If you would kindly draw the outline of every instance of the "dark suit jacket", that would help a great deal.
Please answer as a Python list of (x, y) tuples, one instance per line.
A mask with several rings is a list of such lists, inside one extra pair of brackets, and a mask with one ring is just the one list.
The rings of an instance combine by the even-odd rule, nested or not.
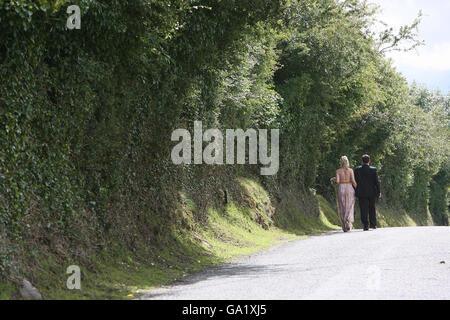
[(380, 186), (377, 169), (366, 164), (355, 169), (355, 178), (357, 185), (355, 195), (359, 198), (376, 198), (380, 193)]

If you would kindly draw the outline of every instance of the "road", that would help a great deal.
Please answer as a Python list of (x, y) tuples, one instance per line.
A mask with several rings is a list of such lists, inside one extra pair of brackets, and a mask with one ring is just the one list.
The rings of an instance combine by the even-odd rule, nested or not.
[(333, 232), (287, 243), (257, 254), (239, 259), (231, 263), (207, 270), (177, 282), (173, 286), (155, 289), (144, 294), (140, 299), (232, 300), (268, 300), (351, 299), (408, 299), (450, 299), (450, 227), (418, 227), (416, 228), (388, 228), (365, 232), (356, 230), (349, 233)]

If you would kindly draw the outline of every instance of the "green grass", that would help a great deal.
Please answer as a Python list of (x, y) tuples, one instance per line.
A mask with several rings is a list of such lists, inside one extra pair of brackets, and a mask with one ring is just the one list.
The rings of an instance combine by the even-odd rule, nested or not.
[[(200, 222), (195, 220), (196, 205), (187, 192), (181, 192), (181, 202), (176, 212), (183, 222), (168, 229), (153, 246), (140, 245), (135, 253), (131, 253), (129, 249), (115, 245), (102, 251), (86, 266), (81, 266), (81, 290), (68, 290), (66, 286), (68, 262), (61, 264), (57, 255), (40, 252), (36, 258), (40, 265), (33, 268), (31, 281), (38, 284), (38, 288), (45, 299), (132, 299), (153, 288), (172, 283), (176, 280), (212, 266), (224, 263), (243, 256), (252, 254), (276, 245), (301, 238), (307, 235), (340, 229), (338, 216), (332, 205), (322, 196), (306, 195), (303, 199), (297, 194), (286, 194), (286, 200), (281, 203), (273, 203), (268, 193), (257, 181), (243, 178), (236, 181), (242, 186), (244, 201), (231, 201), (220, 207), (211, 207), (207, 209), (207, 221)], [(404, 226), (415, 225), (414, 220), (404, 212), (379, 207), (380, 226)], [(0, 299), (19, 298), (17, 287), (7, 283), (0, 283)], [(359, 214), (355, 213), (355, 227), (360, 227)]]
[(320, 195), (317, 195), (317, 198), (321, 215), (321, 219), (323, 219), (323, 223), (327, 226), (332, 229), (340, 229), (340, 223), (339, 218), (337, 213), (331, 205), (325, 198)]
[[(220, 208), (208, 208), (207, 222), (201, 223), (194, 221), (193, 216), (186, 211), (197, 212), (196, 205), (186, 192), (182, 193), (182, 202), (180, 212), (189, 228), (174, 228), (166, 237), (164, 247), (154, 248), (152, 252), (141, 253), (144, 258), (133, 260), (127, 256), (127, 251), (118, 249), (105, 253), (97, 258), (96, 264), (89, 269), (83, 270), (82, 291), (70, 291), (65, 288), (64, 282), (67, 276), (60, 269), (59, 290), (49, 284), (48, 290), (44, 289), (43, 296), (48, 299), (130, 299), (138, 297), (141, 293), (156, 287), (169, 284), (176, 280), (211, 266), (224, 263), (243, 256), (252, 254), (282, 243), (298, 239), (307, 234), (336, 229), (326, 216), (331, 216), (330, 208), (326, 207), (318, 217), (305, 216), (298, 210), (290, 213), (297, 218), (292, 226), (294, 232), (277, 227), (272, 218), (273, 214), (283, 215), (282, 211), (276, 213), (267, 191), (256, 181), (249, 179), (238, 179), (248, 201), (244, 204), (232, 201)], [(43, 277), (54, 281), (56, 274), (48, 274)]]
[(0, 283), (0, 300), (3, 300), (11, 298), (15, 293), (16, 292), (16, 288), (10, 283)]
[(275, 227), (272, 227), (267, 230), (262, 228), (249, 218), (251, 214), (248, 209), (244, 209), (237, 206), (233, 203), (226, 207), (226, 215), (223, 215), (214, 210), (210, 210), (209, 220), (209, 224), (203, 231), (206, 240), (210, 245), (211, 254), (217, 257), (224, 262), (237, 257), (254, 253), (262, 250), (277, 244), (299, 238), (296, 235), (282, 230)]
[[(422, 215), (417, 215), (411, 214), (402, 209), (398, 209), (390, 208), (382, 204), (377, 204), (376, 208), (377, 210), (377, 222), (379, 227), (405, 227), (423, 225), (431, 225), (432, 223), (430, 214), (426, 217), (422, 217)], [(332, 205), (322, 196), (318, 195), (317, 197), (321, 211), (326, 217), (329, 222), (336, 226), (340, 224), (337, 213)], [(354, 228), (358, 229), (362, 229), (362, 225), (359, 211), (358, 202), (355, 202), (355, 217)]]
[(81, 290), (68, 290), (66, 286), (67, 274), (65, 273), (67, 265), (58, 268), (56, 263), (48, 261), (48, 265), (40, 269), (39, 274), (36, 279), (39, 284), (39, 289), (45, 299), (133, 299), (140, 290), (168, 284), (182, 277), (200, 270), (207, 266), (219, 263), (218, 259), (209, 255), (202, 251), (194, 244), (189, 245), (192, 240), (187, 238), (183, 239), (183, 235), (172, 235), (173, 239), (167, 248), (152, 248), (145, 252), (139, 252), (139, 258), (129, 256), (129, 252), (123, 249), (116, 249), (106, 251), (94, 259), (93, 264), (87, 267), (81, 267)]

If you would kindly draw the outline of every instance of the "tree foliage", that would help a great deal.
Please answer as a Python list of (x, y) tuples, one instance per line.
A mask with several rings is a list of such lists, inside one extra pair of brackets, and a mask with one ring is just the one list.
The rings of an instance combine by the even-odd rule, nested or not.
[[(396, 34), (390, 29), (376, 35), (371, 29), (376, 20), (376, 8), (361, 0), (256, 0), (246, 1), (224, 0), (110, 0), (44, 1), (0, 1), (0, 237), (22, 240), (32, 236), (33, 223), (45, 221), (44, 230), (82, 241), (72, 225), (89, 214), (91, 228), (101, 233), (115, 227), (107, 215), (113, 205), (125, 206), (124, 199), (139, 202), (142, 194), (150, 194), (159, 202), (166, 189), (167, 178), (177, 175), (170, 161), (170, 134), (175, 128), (192, 126), (194, 120), (202, 120), (205, 126), (221, 128), (281, 128), (280, 171), (276, 178), (279, 185), (297, 184), (305, 190), (314, 187), (324, 194), (332, 195), (329, 179), (334, 173), (340, 156), (346, 154), (355, 166), (363, 153), (370, 153), (381, 174), (383, 191), (389, 203), (423, 213), (428, 204), (436, 223), (443, 223), (448, 213), (449, 98), (416, 85), (410, 87), (384, 56), (385, 51), (398, 49), (404, 40), (418, 45), (415, 32), (419, 19)], [(81, 30), (67, 31), (66, 26), (68, 4), (79, 4), (82, 14)]]

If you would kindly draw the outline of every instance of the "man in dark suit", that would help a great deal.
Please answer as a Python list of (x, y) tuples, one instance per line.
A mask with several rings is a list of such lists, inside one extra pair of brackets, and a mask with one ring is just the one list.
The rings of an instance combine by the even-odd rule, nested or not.
[(361, 213), (361, 219), (364, 227), (364, 231), (368, 231), (370, 225), (370, 228), (375, 229), (377, 224), (376, 219), (376, 215), (375, 202), (377, 197), (381, 198), (380, 184), (378, 177), (378, 172), (376, 168), (370, 166), (370, 156), (365, 154), (362, 158), (364, 164), (355, 169), (355, 178), (357, 185), (356, 191), (355, 193), (359, 200), (359, 204)]

